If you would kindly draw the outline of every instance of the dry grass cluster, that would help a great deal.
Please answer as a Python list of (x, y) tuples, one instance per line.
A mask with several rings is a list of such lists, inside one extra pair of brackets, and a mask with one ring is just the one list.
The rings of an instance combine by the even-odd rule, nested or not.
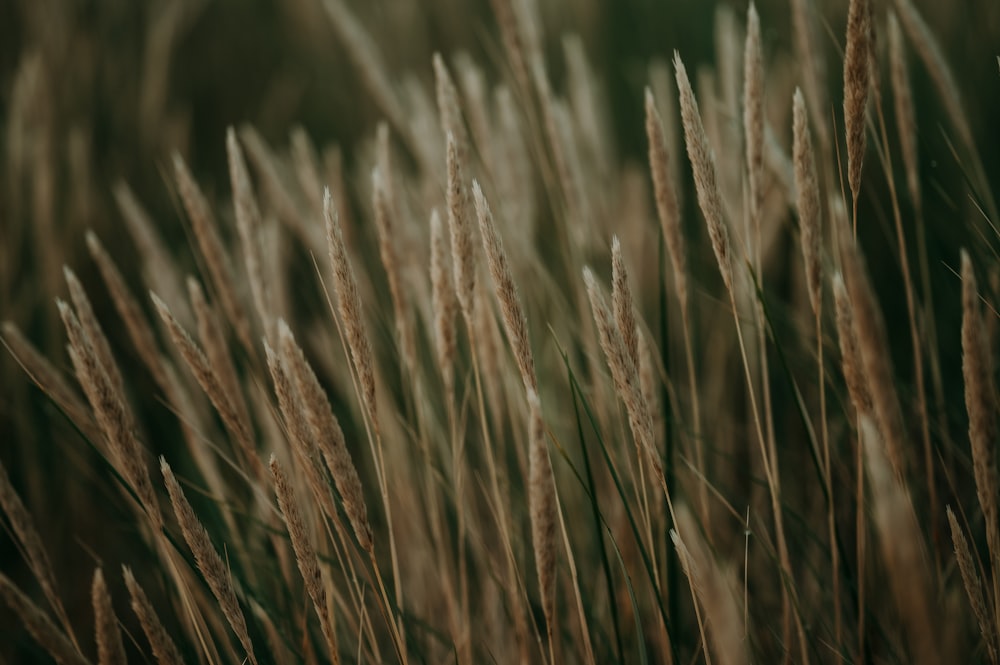
[[(0, 449), (0, 658), (68, 663), (579, 662), (1000, 663), (1000, 531), (996, 365), (1000, 294), (996, 151), (963, 67), (993, 68), (987, 105), (1000, 99), (1000, 71), (988, 50), (958, 66), (916, 0), (771, 3), (715, 9), (714, 64), (699, 64), (683, 47), (632, 66), (626, 102), (606, 96), (620, 70), (593, 57), (594, 17), (632, 11), (616, 3), (495, 0), (482, 7), (441, 0), (424, 8), (445, 37), (392, 47), (392, 24), (343, 0), (297, 0), (284, 9), (307, 41), (331, 37), (352, 77), (326, 82), (362, 106), (342, 144), (319, 145), (302, 127), (269, 141), (279, 110), (195, 144), (197, 123), (172, 92), (179, 45), (224, 3), (179, 0), (150, 9), (134, 110), (110, 115), (110, 138), (133, 135), (134, 148), (98, 146), (98, 126), (74, 125), (81, 93), (59, 77), (78, 45), (58, 49), (55, 34), (76, 34), (70, 17), (41, 29), (59, 3), (20, 3), (26, 49), (5, 84), (3, 330), (3, 445)], [(461, 10), (476, 22), (475, 53), (443, 48), (463, 29)], [(556, 40), (559, 12), (576, 9), (582, 35)], [(125, 167), (141, 158), (159, 167), (159, 176), (130, 178)], [(644, 134), (639, 151), (619, 145), (622, 125)], [(420, 12), (384, 3), (398, 27)], [(403, 70), (407, 47), (421, 59)], [(979, 22), (1000, 18), (992, 3)]]

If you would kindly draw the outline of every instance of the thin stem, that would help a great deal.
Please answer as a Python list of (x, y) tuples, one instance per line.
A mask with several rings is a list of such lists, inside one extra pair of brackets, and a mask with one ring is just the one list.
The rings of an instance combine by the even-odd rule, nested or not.
[(780, 493), (776, 472), (772, 467), (754, 391), (754, 385), (746, 350), (745, 342), (740, 325), (735, 297), (730, 290), (730, 302), (736, 325), (736, 329), (754, 422), (775, 520), (775, 533), (783, 579), (782, 591), (784, 622), (788, 622), (790, 616), (794, 616), (801, 652), (801, 662), (808, 665), (808, 644), (796, 603), (795, 611), (791, 612), (789, 595), (796, 595), (792, 582), (793, 576), (784, 529), (784, 522), (781, 508)]
[[(889, 188), (901, 265), (911, 339), (917, 395), (918, 416), (920, 420), (928, 498), (932, 530), (936, 530), (938, 522), (938, 505), (936, 485), (934, 474), (934, 455), (931, 443), (922, 351), (919, 332), (916, 321), (916, 305), (907, 251), (906, 241), (892, 167), (892, 162), (888, 142), (888, 134), (881, 105), (878, 105), (877, 111), (887, 183)], [(941, 558), (939, 548), (934, 546), (935, 571), (941, 572)]]
[(822, 296), (816, 310), (815, 318), (819, 380), (819, 390), (821, 433), (824, 462), (824, 480), (827, 487), (828, 519), (828, 527), (830, 542), (830, 547), (834, 609), (835, 643), (839, 647), (842, 635), (842, 620), (841, 613), (839, 555), (837, 545), (835, 505), (833, 490), (831, 462), (825, 393), (825, 381), (824, 348), (822, 334)]

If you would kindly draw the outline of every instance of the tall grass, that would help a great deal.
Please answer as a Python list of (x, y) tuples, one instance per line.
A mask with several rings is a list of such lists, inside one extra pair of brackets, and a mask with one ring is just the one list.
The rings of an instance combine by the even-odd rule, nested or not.
[[(300, 0), (280, 9), (301, 49), (337, 75), (322, 81), (358, 104), (339, 108), (342, 143), (279, 123), (288, 104), (307, 118), (317, 97), (280, 72), (254, 125), (239, 106), (205, 139), (174, 87), (200, 76), (170, 68), (225, 3), (178, 2), (146, 16), (135, 109), (108, 114), (112, 147), (79, 121), (80, 91), (58, 75), (73, 68), (41, 28), (30, 29), (5, 88), (3, 363), (0, 572), (0, 660), (72, 663), (575, 662), (998, 662), (1000, 625), (996, 356), (1000, 286), (995, 125), (1000, 76), (980, 99), (972, 71), (993, 66), (987, 29), (949, 59), (950, 31), (914, 2), (776, 3), (716, 9), (713, 63), (681, 37), (635, 67), (603, 52), (587, 8), (611, 24), (633, 10), (611, 3), (492, 0), (486, 8), (439, 0), (422, 7)], [(21, 2), (26, 26), (50, 15)], [(56, 22), (51, 33), (98, 34)], [(684, 16), (707, 35), (710, 15)], [(575, 27), (556, 9), (581, 12)], [(439, 29), (416, 29), (422, 15)]]

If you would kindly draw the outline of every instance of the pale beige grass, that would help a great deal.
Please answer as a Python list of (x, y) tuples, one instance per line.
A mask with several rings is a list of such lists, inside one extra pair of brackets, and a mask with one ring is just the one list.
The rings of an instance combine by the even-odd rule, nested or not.
[(500, 235), (493, 220), (493, 215), (478, 183), (473, 180), (473, 190), (475, 203), (483, 245), (505, 328), (526, 391), (537, 391), (538, 384), (528, 331), (527, 322)]
[(726, 665), (737, 665), (750, 663), (744, 636), (748, 633), (740, 609), (741, 604), (728, 576), (717, 563), (694, 517), (684, 504), (677, 506), (676, 528), (669, 531), (683, 570), (688, 579), (696, 602), (701, 606), (708, 629), (714, 661)]
[(269, 339), (273, 338), (270, 290), (267, 283), (260, 242), (260, 232), (262, 228), (262, 219), (241, 147), (234, 128), (229, 127), (227, 131), (227, 153), (236, 223), (247, 278), (253, 303), (264, 334)]
[(866, 470), (871, 482), (874, 520), (890, 590), (893, 596), (908, 639), (910, 658), (918, 665), (930, 665), (943, 662), (939, 647), (942, 633), (934, 628), (939, 623), (931, 604), (934, 576), (928, 562), (920, 529), (909, 492), (902, 480), (898, 478), (885, 453), (880, 436), (873, 420), (867, 416), (861, 416), (861, 442), (865, 452)]
[(542, 604), (551, 658), (555, 660), (555, 647), (553, 643), (558, 634), (557, 623), (559, 618), (556, 613), (556, 539), (557, 518), (556, 489), (546, 439), (546, 430), (541, 411), (541, 402), (536, 392), (528, 390), (529, 413), (530, 455), (528, 491), (529, 514), (531, 524), (532, 542)]
[(207, 357), (173, 315), (168, 307), (155, 293), (151, 293), (151, 298), (161, 318), (166, 325), (172, 340), (222, 419), (224, 425), (236, 443), (245, 463), (250, 466), (250, 471), (259, 479), (265, 477), (262, 463), (256, 449), (249, 420), (241, 418), (237, 409), (221, 380), (212, 367)]
[(152, 374), (158, 385), (163, 389), (167, 390), (167, 380), (163, 373), (162, 361), (154, 333), (146, 317), (138, 303), (129, 291), (126, 281), (115, 262), (106, 251), (97, 236), (89, 230), (85, 238), (91, 255), (95, 262), (108, 290), (115, 308), (123, 322), (128, 336), (140, 358)]
[(902, 413), (893, 372), (883, 316), (876, 300), (859, 250), (849, 238), (842, 238), (841, 252), (843, 272), (850, 301), (861, 366), (872, 405), (872, 412), (885, 445), (888, 458), (897, 479), (905, 478), (908, 465), (905, 442), (906, 438)]
[(127, 660), (116, 615), (114, 611), (111, 599), (102, 571), (99, 566), (94, 572), (91, 593), (95, 625), (95, 637), (98, 653), (98, 664), (103, 665), (126, 665)]
[(151, 647), (155, 658), (160, 665), (183, 665), (184, 662), (176, 645), (164, 627), (152, 604), (128, 567), (123, 567), (123, 576), (130, 595), (132, 608), (137, 617)]
[(858, 197), (860, 193), (862, 168), (866, 146), (866, 122), (871, 73), (870, 58), (872, 29), (870, 0), (851, 0), (849, 6), (844, 66), (844, 113), (848, 166), (848, 181), (852, 196), (854, 231), (857, 235)]
[(244, 615), (237, 598), (230, 571), (222, 559), (212, 542), (207, 531), (192, 509), (180, 485), (166, 460), (161, 457), (160, 466), (173, 508), (185, 540), (195, 558), (197, 565), (220, 607), (251, 663), (256, 665), (257, 661), (249, 635)]
[(377, 414), (374, 357), (370, 339), (365, 326), (361, 298), (354, 270), (350, 262), (337, 210), (327, 189), (324, 196), (324, 209), (329, 257), (332, 268), (337, 299), (337, 309), (346, 332), (346, 339), (360, 387), (360, 399), (376, 435), (380, 432)]
[(302, 410), (308, 423), (313, 440), (323, 455), (335, 483), (360, 546), (371, 555), (373, 551), (372, 528), (368, 520), (367, 507), (358, 473), (346, 445), (343, 433), (333, 413), (328, 400), (316, 376), (297, 343), (290, 329), (282, 319), (278, 321), (278, 332), (281, 352), (302, 403)]
[(993, 577), (994, 618), (1000, 631), (1000, 542), (1000, 510), (998, 506), (1000, 487), (996, 462), (997, 412), (997, 389), (994, 381), (993, 361), (989, 342), (984, 334), (985, 326), (980, 310), (978, 288), (970, 257), (964, 249), (961, 254), (962, 302), (963, 313), (962, 330), (963, 374), (965, 386), (965, 402), (969, 417), (969, 435), (972, 451), (974, 478), (985, 525), (991, 572)]
[(322, 632), (326, 640), (329, 655), (335, 665), (340, 663), (339, 651), (336, 633), (329, 608), (319, 559), (310, 538), (289, 479), (278, 463), (276, 457), (272, 455), (269, 463), (275, 491), (280, 509), (287, 528), (298, 566), (306, 589), (320, 622)]
[(952, 509), (949, 505), (946, 510), (956, 559), (965, 590), (985, 644), (990, 663), (997, 663), (996, 635), (994, 625), (985, 601), (984, 591), (969, 544)]
[(190, 222), (195, 240), (202, 256), (209, 279), (227, 317), (243, 347), (249, 351), (253, 348), (250, 326), (243, 304), (237, 292), (231, 261), (208, 202), (180, 154), (174, 153), (173, 157), (174, 169), (180, 196)]
[(79, 381), (85, 392), (107, 442), (112, 464), (123, 475), (137, 495), (139, 502), (151, 521), (155, 532), (162, 528), (162, 518), (156, 496), (153, 490), (145, 460), (145, 451), (136, 437), (133, 418), (122, 395), (116, 391), (108, 374), (90, 344), (87, 334), (74, 313), (65, 302), (56, 301), (70, 340), (69, 353)]

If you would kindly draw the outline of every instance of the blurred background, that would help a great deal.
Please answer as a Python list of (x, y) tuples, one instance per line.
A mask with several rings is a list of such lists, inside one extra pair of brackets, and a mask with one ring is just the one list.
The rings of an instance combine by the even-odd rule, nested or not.
[[(165, 220), (173, 213), (162, 172), (172, 150), (180, 151), (209, 192), (225, 184), (224, 130), (229, 125), (252, 124), (271, 144), (285, 142), (293, 125), (302, 125), (318, 145), (339, 144), (349, 167), (357, 138), (370, 135), (381, 116), (340, 44), (319, 0), (153, 0), (138, 3), (125, 0), (6, 0), (0, 3), (0, 117), (3, 127), (3, 198), (0, 204), (3, 262), (0, 272), (0, 306), (7, 317), (27, 326), (51, 307), (51, 301), (38, 298), (37, 287), (58, 280), (60, 265), (41, 265), (32, 258), (30, 229), (40, 226), (59, 233), (66, 261), (85, 248), (70, 237), (91, 226), (101, 236), (116, 225), (109, 184), (124, 178), (171, 238), (180, 227)], [(589, 61), (603, 82), (621, 161), (644, 161), (641, 95), (651, 57), (669, 60), (676, 48), (692, 69), (715, 61), (714, 16), (719, 3), (696, 0), (540, 0), (539, 5), (549, 68), (558, 87), (563, 69), (561, 37), (572, 32), (581, 35)], [(374, 0), (347, 2), (371, 34), (393, 78), (432, 81), (431, 54), (464, 51), (495, 74), (503, 47), (487, 0)], [(990, 0), (969, 0), (958, 3), (917, 2), (955, 71), (972, 126), (976, 129), (986, 170), (995, 174), (1000, 164), (996, 46), (1000, 41), (1000, 4)], [(925, 72), (912, 62), (922, 144), (928, 154), (944, 158), (922, 160), (930, 168), (949, 165), (939, 101)], [(766, 58), (780, 55), (782, 67), (794, 51), (787, 0), (759, 2)], [(818, 2), (820, 39), (829, 63), (840, 62), (847, 2)], [(839, 70), (829, 75), (831, 111), (839, 111)], [(743, 3), (728, 3), (738, 17), (746, 12)], [(876, 13), (884, 13), (886, 2), (875, 2)]]
[[(355, 147), (370, 139), (381, 116), (318, 0), (0, 0), (0, 313), (0, 319), (14, 322), (59, 368), (73, 375), (53, 298), (66, 295), (61, 265), (71, 265), (87, 286), (98, 281), (83, 238), (87, 229), (95, 231), (128, 277), (137, 283), (141, 267), (112, 195), (114, 184), (125, 180), (185, 267), (194, 267), (185, 224), (171, 180), (171, 152), (181, 153), (211, 200), (227, 201), (229, 189), (224, 140), (227, 126), (253, 125), (269, 144), (285, 146), (293, 127), (302, 126), (319, 146), (338, 146), (346, 179), (355, 179)], [(32, 512), (70, 596), (65, 599), (71, 616), (89, 612), (89, 576), (102, 552), (129, 544), (128, 519), (106, 513), (116, 504), (99, 498), (113, 491), (92, 473), (82, 441), (4, 349), (0, 351), (0, 459)], [(642, 93), (651, 58), (669, 61), (676, 48), (691, 70), (713, 65), (717, 51), (713, 39), (717, 3), (700, 0), (538, 0), (548, 65), (557, 90), (565, 84), (562, 36), (580, 34), (588, 60), (602, 82), (615, 142), (615, 168), (629, 164), (645, 169)], [(411, 78), (432, 86), (431, 54), (468, 52), (496, 81), (503, 49), (489, 1), (481, 0), (353, 0), (347, 3), (370, 34), (395, 83)], [(1000, 197), (1000, 3), (995, 0), (915, 1), (937, 37), (954, 72), (992, 190)], [(938, 95), (920, 62), (910, 59), (920, 133), (921, 168), (933, 272), (946, 281), (957, 264), (958, 245), (969, 242), (970, 200)], [(847, 1), (818, 2), (821, 47), (827, 58), (831, 124), (842, 125), (840, 67)], [(760, 4), (765, 57), (773, 68), (788, 67), (794, 49), (787, 1), (762, 0)], [(879, 270), (883, 261), (893, 264), (888, 222), (870, 228), (869, 261), (877, 285), (896, 279), (897, 269)], [(940, 336), (950, 385), (959, 386), (957, 324)], [(19, 555), (0, 534), (0, 568), (16, 581), (30, 581)], [(15, 650), (7, 638), (12, 624), (0, 610), (0, 655), (13, 662), (39, 654)], [(903, 303), (885, 305), (891, 335), (905, 335)], [(177, 431), (161, 404), (140, 404), (146, 412), (159, 412), (166, 428), (156, 435), (166, 446)], [(102, 288), (90, 290), (101, 321), (117, 321)], [(996, 239), (979, 236), (978, 256), (996, 259)], [(875, 218), (887, 218), (885, 199), (867, 198)], [(939, 315), (958, 322), (958, 303), (944, 301)], [(107, 335), (127, 350), (124, 333), (109, 322)], [(872, 167), (865, 175), (876, 192), (884, 176)], [(103, 532), (103, 543), (81, 542), (77, 534)], [(901, 376), (910, 371), (904, 352), (896, 362)], [(888, 2), (874, 2), (881, 26)], [(779, 141), (788, 146), (791, 127), (781, 127)], [(744, 3), (729, 3), (737, 16), (746, 16)]]

